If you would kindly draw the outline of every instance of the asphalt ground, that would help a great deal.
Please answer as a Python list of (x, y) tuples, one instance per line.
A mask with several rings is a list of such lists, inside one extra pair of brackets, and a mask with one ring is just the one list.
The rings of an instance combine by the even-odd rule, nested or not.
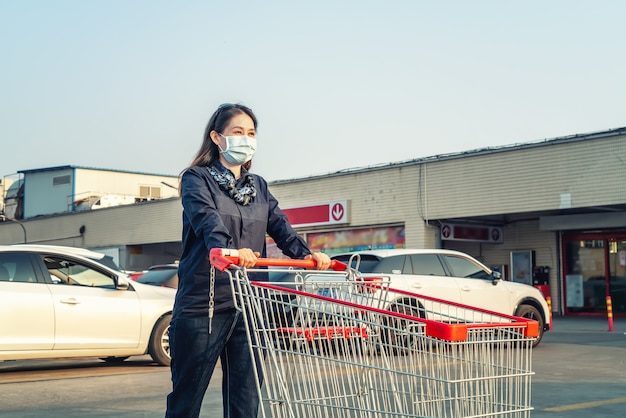
[[(531, 418), (618, 418), (626, 417), (626, 318), (614, 318), (611, 332), (607, 318), (595, 317), (559, 317), (552, 318), (552, 330), (546, 332), (541, 343), (533, 351), (533, 360), (532, 369), (535, 373), (531, 383), (531, 404), (534, 409), (531, 413)], [(212, 382), (215, 386), (210, 387), (204, 402), (203, 412), (210, 412), (209, 416), (215, 413), (221, 414), (221, 393), (218, 385)]]
[[(577, 418), (625, 417), (626, 411), (626, 318), (615, 318), (611, 332), (606, 318), (554, 317), (552, 330), (546, 333), (541, 344), (533, 350), (531, 393), (532, 418), (556, 417)], [(165, 398), (171, 387), (168, 368), (148, 368), (142, 363), (129, 372), (106, 375), (94, 374), (92, 366), (88, 377), (80, 373), (79, 361), (75, 367), (55, 369), (57, 375), (13, 382), (2, 382), (0, 394), (0, 417), (15, 418), (31, 418), (43, 416), (61, 416), (66, 418), (153, 417), (163, 417)], [(222, 416), (221, 381), (221, 371), (218, 367), (204, 399), (201, 418)], [(17, 409), (5, 410), (11, 399), (16, 399)], [(39, 373), (51, 373), (45, 367), (41, 366)], [(25, 363), (48, 363), (35, 361)], [(4, 367), (13, 367), (11, 362)], [(151, 364), (148, 357), (145, 364)]]
[(626, 417), (626, 318), (614, 318), (612, 328), (607, 318), (591, 317), (554, 317), (552, 321), (552, 330), (546, 333), (542, 342), (533, 352), (533, 369), (535, 373), (532, 379), (532, 404), (535, 409), (531, 417), (566, 417), (571, 418), (586, 417)]

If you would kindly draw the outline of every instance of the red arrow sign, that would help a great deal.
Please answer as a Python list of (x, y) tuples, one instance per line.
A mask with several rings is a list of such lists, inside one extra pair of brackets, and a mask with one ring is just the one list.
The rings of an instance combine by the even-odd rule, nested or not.
[(331, 224), (344, 223), (348, 223), (347, 214), (347, 201), (338, 201), (315, 205), (283, 209), (283, 211), (293, 226)]

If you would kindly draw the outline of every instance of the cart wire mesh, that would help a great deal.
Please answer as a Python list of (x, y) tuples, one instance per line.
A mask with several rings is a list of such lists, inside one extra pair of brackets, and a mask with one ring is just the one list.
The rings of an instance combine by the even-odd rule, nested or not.
[(267, 417), (529, 417), (531, 409), (532, 343), (539, 329), (536, 322), (390, 288), (384, 278), (366, 277), (345, 273), (293, 270), (293, 281), (278, 283), (249, 281), (248, 271), (231, 265), (229, 270), (236, 306), (242, 312), (248, 333), (251, 354), (256, 360), (257, 387), (262, 401), (258, 415)]

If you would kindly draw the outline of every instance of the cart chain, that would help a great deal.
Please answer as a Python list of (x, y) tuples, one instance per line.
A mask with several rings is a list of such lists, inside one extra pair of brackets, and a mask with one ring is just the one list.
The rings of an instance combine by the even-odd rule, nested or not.
[(215, 301), (214, 303), (215, 291), (215, 267), (211, 266), (210, 273), (210, 277), (209, 300), (209, 315), (208, 313), (209, 319), (209, 335), (212, 331), (212, 321), (214, 313), (214, 307)]

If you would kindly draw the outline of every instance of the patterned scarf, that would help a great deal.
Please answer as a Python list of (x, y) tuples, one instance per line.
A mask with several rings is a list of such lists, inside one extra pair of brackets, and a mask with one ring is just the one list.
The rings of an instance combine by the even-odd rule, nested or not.
[(222, 190), (227, 191), (232, 199), (237, 203), (245, 206), (249, 204), (256, 195), (256, 189), (254, 185), (254, 181), (252, 175), (246, 173), (243, 185), (238, 190), (236, 187), (236, 181), (233, 174), (225, 168), (215, 164), (207, 167), (209, 172), (213, 178), (218, 184)]

